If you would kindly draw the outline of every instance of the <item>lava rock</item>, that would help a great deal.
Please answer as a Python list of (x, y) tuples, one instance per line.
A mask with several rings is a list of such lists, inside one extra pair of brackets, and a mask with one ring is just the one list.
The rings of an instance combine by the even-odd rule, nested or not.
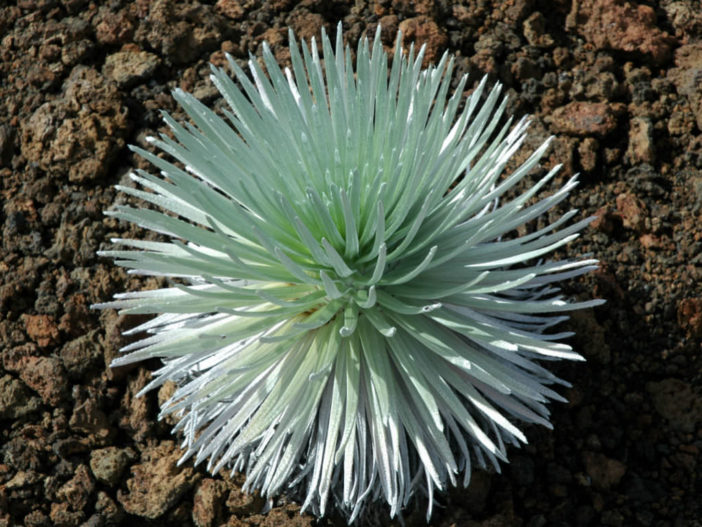
[(0, 376), (0, 419), (16, 419), (37, 410), (41, 403), (38, 397), (31, 396), (23, 384), (23, 383), (9, 375)]
[(118, 52), (110, 55), (105, 59), (105, 63), (103, 67), (103, 75), (108, 79), (113, 81), (122, 88), (127, 88), (138, 84), (150, 78), (161, 63), (160, 59), (152, 53), (144, 51), (138, 51), (128, 50)]
[(128, 513), (144, 518), (153, 519), (160, 517), (179, 500), (179, 498), (195, 484), (199, 477), (191, 467), (185, 466), (178, 467), (177, 463), (182, 454), (171, 441), (165, 441), (156, 446), (147, 448), (142, 454), (141, 463), (131, 467), (133, 477), (127, 480), (127, 492), (118, 491), (118, 500)]
[(112, 446), (92, 451), (90, 455), (90, 467), (93, 474), (97, 480), (111, 487), (117, 486), (125, 469), (129, 463), (135, 460), (136, 456), (135, 452), (130, 448), (119, 448)]
[(686, 96), (694, 114), (699, 129), (702, 129), (702, 89), (700, 89), (700, 80), (702, 77), (702, 42), (696, 42), (691, 44), (687, 44), (677, 49), (675, 55), (675, 63), (677, 67), (673, 68), (668, 71), (668, 78), (673, 81), (678, 92), (682, 95)]
[(638, 5), (622, 0), (575, 0), (566, 21), (566, 28), (577, 32), (598, 49), (610, 49), (627, 52), (635, 52), (648, 56), (655, 64), (662, 65), (669, 59), (675, 39), (657, 27), (655, 10), (647, 5)]
[(603, 137), (614, 131), (618, 124), (616, 114), (611, 105), (606, 103), (572, 102), (555, 110), (546, 120), (550, 122), (552, 128), (555, 132), (578, 136), (588, 136), (592, 135)]
[(692, 433), (702, 421), (702, 394), (687, 382), (672, 377), (658, 382), (650, 382), (645, 386), (652, 398), (654, 407), (659, 414), (670, 422), (675, 429), (683, 432)]

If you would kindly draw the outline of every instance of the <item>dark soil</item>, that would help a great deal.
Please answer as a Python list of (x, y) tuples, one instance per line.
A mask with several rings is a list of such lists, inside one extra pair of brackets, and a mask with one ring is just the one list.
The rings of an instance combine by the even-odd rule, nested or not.
[[(589, 362), (554, 365), (556, 372), (574, 384), (564, 394), (571, 403), (552, 405), (554, 430), (528, 428), (529, 446), (512, 452), (502, 474), (477, 470), (468, 489), (454, 489), (440, 496), (432, 526), (656, 525), (676, 527), (702, 525), (701, 479), (702, 403), (702, 14), (698, 0), (628, 2), (624, 0), (437, 0), (303, 0), (136, 1), (20, 0), (0, 10), (0, 391), (0, 526), (146, 526), (345, 525), (339, 517), (317, 521), (281, 498), (266, 515), (263, 500), (240, 493), (242, 480), (175, 463), (180, 455), (168, 422), (156, 421), (158, 402), (169, 388), (135, 399), (156, 363), (112, 371), (107, 365), (126, 341), (119, 334), (137, 321), (88, 308), (119, 291), (154, 286), (156, 282), (128, 276), (94, 253), (112, 237), (144, 235), (101, 214), (119, 197), (113, 187), (135, 166), (147, 167), (125, 148), (160, 130), (160, 108), (179, 114), (169, 93), (179, 86), (211, 105), (217, 95), (207, 76), (210, 61), (222, 65), (225, 50), (242, 62), (267, 39), (282, 64), (287, 60), (287, 26), (306, 39), (326, 28), (331, 34), (340, 19), (350, 43), (382, 24), (384, 44), (391, 45), (398, 27), (412, 40), (427, 43), (430, 62), (447, 50), (456, 55), (458, 72), (502, 82), (511, 97), (512, 114), (534, 114), (532, 147), (553, 133), (557, 138), (545, 165), (564, 163), (561, 179), (580, 171), (581, 185), (568, 204), (599, 219), (567, 250), (572, 254), (591, 253), (602, 262), (600, 271), (566, 285), (566, 293), (583, 298), (606, 298), (606, 306), (576, 314), (566, 327), (578, 331), (572, 342)], [(422, 501), (406, 513), (406, 525), (424, 525)], [(397, 525), (382, 507), (364, 523)]]

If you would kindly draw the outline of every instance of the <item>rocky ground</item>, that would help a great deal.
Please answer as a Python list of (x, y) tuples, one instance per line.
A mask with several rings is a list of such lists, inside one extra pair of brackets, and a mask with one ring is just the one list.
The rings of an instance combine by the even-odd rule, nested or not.
[[(112, 236), (137, 236), (137, 231), (101, 215), (117, 198), (114, 188), (134, 165), (146, 167), (125, 145), (140, 144), (161, 127), (159, 109), (179, 113), (169, 92), (179, 86), (209, 104), (217, 95), (207, 76), (209, 63), (223, 64), (224, 51), (243, 61), (267, 39), (281, 62), (287, 61), (287, 26), (306, 39), (342, 20), (346, 38), (353, 42), (382, 24), (384, 44), (391, 45), (398, 28), (408, 39), (427, 44), (429, 62), (447, 50), (456, 55), (458, 72), (505, 83), (514, 115), (533, 114), (532, 147), (553, 133), (557, 138), (545, 166), (563, 162), (562, 179), (580, 171), (582, 183), (568, 205), (599, 218), (567, 251), (593, 254), (602, 262), (600, 271), (566, 286), (571, 295), (606, 298), (605, 307), (578, 313), (565, 325), (579, 333), (572, 341), (589, 362), (557, 365), (555, 371), (575, 385), (564, 393), (571, 403), (553, 405), (554, 431), (529, 427), (530, 445), (514, 451), (502, 474), (477, 471), (469, 488), (444, 493), (430, 524), (440, 526), (644, 525), (677, 527), (702, 525), (700, 450), (702, 446), (702, 61), (702, 11), (697, 0), (638, 2), (619, 0), (373, 0), (302, 0), (147, 1), (21, 0), (0, 9), (0, 387), (0, 526), (166, 526), (345, 525), (340, 518), (315, 519), (299, 513), (299, 506), (281, 499), (266, 516), (262, 499), (242, 494), (240, 478), (209, 474), (189, 464), (176, 468), (179, 452), (168, 422), (156, 422), (157, 408), (167, 389), (136, 399), (156, 363), (112, 371), (106, 366), (125, 342), (119, 333), (135, 323), (110, 311), (92, 312), (87, 307), (120, 291), (155, 285), (152, 281), (129, 277), (95, 254)], [(422, 503), (406, 513), (406, 525), (424, 525)], [(370, 523), (400, 526), (381, 509)]]

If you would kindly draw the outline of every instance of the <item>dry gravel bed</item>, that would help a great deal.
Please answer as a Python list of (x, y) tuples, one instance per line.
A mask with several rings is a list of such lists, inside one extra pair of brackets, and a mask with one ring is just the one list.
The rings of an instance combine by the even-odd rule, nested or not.
[[(135, 166), (144, 166), (126, 148), (160, 129), (160, 108), (179, 114), (169, 92), (179, 86), (209, 104), (217, 104), (216, 92), (207, 78), (208, 63), (223, 64), (224, 51), (243, 61), (267, 39), (282, 64), (288, 59), (287, 26), (306, 39), (341, 22), (350, 42), (382, 25), (384, 43), (391, 47), (396, 29), (428, 47), (427, 59), (434, 62), (446, 49), (457, 56), (457, 72), (502, 82), (511, 97), (510, 112), (533, 115), (533, 146), (552, 134), (558, 136), (545, 164), (564, 163), (561, 179), (580, 171), (581, 185), (568, 204), (599, 218), (567, 251), (593, 254), (602, 261), (600, 271), (566, 286), (569, 295), (607, 298), (606, 306), (577, 314), (565, 325), (579, 333), (573, 342), (589, 362), (557, 365), (556, 372), (574, 383), (565, 394), (571, 403), (553, 405), (554, 431), (529, 428), (530, 445), (514, 451), (502, 474), (478, 471), (468, 489), (455, 489), (441, 497), (432, 526), (702, 526), (701, 478), (702, 412), (702, 11), (697, 0), (642, 2), (619, 0), (374, 0), (302, 0), (137, 1), (21, 0), (0, 8), (0, 526), (210, 526), (345, 525), (338, 517), (317, 521), (283, 498), (264, 516), (262, 499), (240, 493), (241, 478), (211, 475), (188, 464), (176, 469), (179, 452), (168, 422), (156, 422), (157, 405), (169, 388), (135, 399), (156, 363), (112, 371), (106, 366), (125, 342), (119, 333), (135, 323), (110, 312), (90, 312), (89, 304), (107, 299), (116, 291), (156, 286), (157, 282), (130, 277), (94, 255), (109, 237), (141, 234), (101, 214), (116, 198), (113, 187)], [(406, 513), (406, 525), (424, 525), (422, 502)], [(363, 523), (397, 526), (381, 508)]]

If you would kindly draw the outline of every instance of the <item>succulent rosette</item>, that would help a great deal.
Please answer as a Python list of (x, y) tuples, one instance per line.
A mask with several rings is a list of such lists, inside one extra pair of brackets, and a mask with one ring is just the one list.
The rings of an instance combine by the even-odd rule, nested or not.
[(115, 366), (157, 357), (164, 361), (143, 393), (172, 380), (178, 388), (162, 406), (161, 416), (176, 414), (186, 453), (215, 473), (224, 467), (247, 474), (246, 488), (270, 497), (287, 492), (301, 497), (303, 507), (321, 515), (334, 503), (353, 521), (370, 501), (383, 499), (395, 516), (417, 490), (427, 495), (431, 514), (433, 490), (470, 480), (472, 464), (500, 466), (508, 446), (527, 442), (515, 421), (548, 425), (548, 399), (564, 400), (551, 386), (565, 383), (541, 366), (543, 361), (582, 358), (561, 340), (570, 334), (549, 331), (567, 311), (595, 305), (599, 301), (567, 302), (554, 284), (594, 269), (593, 259), (545, 261), (541, 257), (573, 240), (590, 219), (572, 223), (576, 210), (518, 237), (512, 233), (563, 201), (576, 185), (575, 177), (556, 189), (548, 188), (558, 166), (520, 195), (513, 188), (538, 165), (548, 140), (510, 174), (504, 174), (508, 161), (524, 143), (528, 122), (503, 120), (506, 104), (498, 85), (486, 92), (486, 79), (465, 99), (466, 76), (450, 94), (453, 60), (446, 53), (436, 65), (423, 70), (423, 51), (403, 53), (399, 38), (390, 62), (377, 36), (359, 41), (355, 62), (338, 29), (335, 47), (322, 33), (323, 66), (314, 38), (309, 46), (290, 35), (290, 67), (282, 71), (265, 43), (261, 61), (249, 60), (250, 76), (229, 58), (238, 83), (213, 66), (211, 78), (227, 105), (219, 114), (179, 89), (173, 94), (191, 120), (183, 124), (164, 114), (170, 133), (149, 140), (168, 160), (135, 146), (131, 148), (161, 172), (159, 176), (137, 169), (130, 178), (145, 190), (119, 185), (119, 190), (153, 205), (139, 208), (117, 204), (107, 214), (164, 235), (167, 241), (111, 240), (126, 249), (101, 252), (135, 274), (170, 278), (168, 288), (122, 293), (98, 308), (118, 308), (121, 313), (158, 315), (127, 333), (148, 335), (121, 350), (130, 353), (113, 361)]

